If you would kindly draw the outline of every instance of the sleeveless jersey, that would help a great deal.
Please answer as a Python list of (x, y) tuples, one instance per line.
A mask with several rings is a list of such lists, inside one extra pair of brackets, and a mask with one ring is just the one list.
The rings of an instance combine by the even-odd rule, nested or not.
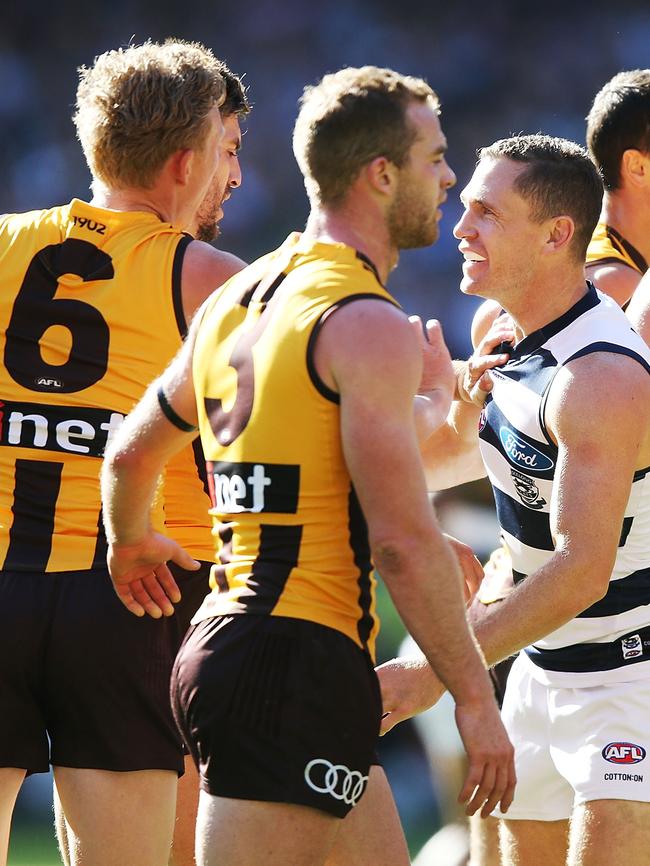
[[(515, 584), (540, 568), (554, 555), (549, 516), (558, 452), (544, 425), (544, 405), (549, 389), (559, 367), (576, 358), (595, 352), (621, 353), (637, 359), (650, 374), (650, 351), (616, 304), (589, 284), (588, 293), (560, 318), (528, 336), (515, 346), (506, 365), (492, 371), (494, 385), (479, 422), (481, 451), (494, 492), (503, 541), (511, 557)], [(564, 687), (589, 686), (650, 676), (650, 518), (650, 467), (635, 473), (620, 534), (618, 550), (607, 593), (579, 615), (525, 650), (536, 678), (551, 686)]]
[(586, 266), (609, 264), (623, 264), (643, 275), (648, 269), (648, 265), (643, 256), (615, 229), (600, 221), (594, 231), (586, 253)]
[(294, 234), (278, 249), (231, 279), (207, 308), (197, 334), (193, 367), (202, 444), (206, 458), (213, 508), (216, 561), (211, 578), (212, 590), (193, 622), (215, 615), (245, 613), (284, 616), (308, 620), (339, 630), (372, 655), (378, 623), (375, 612), (375, 587), (366, 526), (341, 450), (339, 397), (318, 378), (313, 359), (315, 339), (323, 322), (337, 308), (355, 299), (372, 298), (395, 304), (367, 259), (346, 245), (314, 243)]
[[(0, 376), (0, 569), (53, 572), (104, 566), (106, 549), (100, 513), (99, 467), (106, 444), (151, 380), (159, 375), (181, 345), (182, 316), (180, 277), (182, 257), (190, 238), (150, 213), (107, 211), (74, 199), (68, 206), (0, 218), (0, 342), (3, 360)], [(156, 524), (162, 528), (160, 510)]]

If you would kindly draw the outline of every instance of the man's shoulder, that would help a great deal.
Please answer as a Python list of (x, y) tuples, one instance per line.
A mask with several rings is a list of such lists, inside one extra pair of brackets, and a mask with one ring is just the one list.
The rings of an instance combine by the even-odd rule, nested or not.
[(204, 242), (191, 240), (187, 247), (183, 260), (181, 283), (181, 287), (185, 317), (187, 321), (191, 319), (195, 311), (212, 292), (246, 267), (246, 263), (234, 255), (223, 250), (219, 250)]

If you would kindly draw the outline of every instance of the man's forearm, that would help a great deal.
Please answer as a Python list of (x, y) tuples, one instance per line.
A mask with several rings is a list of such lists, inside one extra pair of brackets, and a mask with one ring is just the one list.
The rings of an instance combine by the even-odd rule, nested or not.
[(469, 610), (469, 620), (485, 656), (487, 663), (491, 666), (539, 640), (558, 629), (584, 610), (600, 597), (606, 588), (606, 581), (595, 579), (593, 564), (590, 570), (585, 563), (579, 563), (556, 553), (550, 561), (515, 587), (511, 593), (497, 603), (486, 605), (475, 599)]

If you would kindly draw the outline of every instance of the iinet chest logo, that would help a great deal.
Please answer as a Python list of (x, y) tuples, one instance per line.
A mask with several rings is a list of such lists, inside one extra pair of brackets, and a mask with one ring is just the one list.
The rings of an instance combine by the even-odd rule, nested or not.
[(300, 481), (300, 467), (296, 465), (244, 462), (233, 463), (224, 461), (215, 462), (207, 461), (208, 479), (213, 506), (218, 513), (225, 514), (272, 512), (289, 514), (297, 511)]
[(0, 402), (0, 446), (8, 446), (79, 454), (102, 458), (106, 447), (124, 420), (123, 414), (107, 410), (9, 402)]

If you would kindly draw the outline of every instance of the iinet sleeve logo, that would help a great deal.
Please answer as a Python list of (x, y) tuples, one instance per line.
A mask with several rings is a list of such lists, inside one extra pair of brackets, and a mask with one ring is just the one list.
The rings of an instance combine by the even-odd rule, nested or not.
[(604, 747), (601, 754), (606, 761), (616, 764), (635, 764), (643, 761), (646, 755), (646, 750), (641, 746), (628, 742), (611, 742)]

